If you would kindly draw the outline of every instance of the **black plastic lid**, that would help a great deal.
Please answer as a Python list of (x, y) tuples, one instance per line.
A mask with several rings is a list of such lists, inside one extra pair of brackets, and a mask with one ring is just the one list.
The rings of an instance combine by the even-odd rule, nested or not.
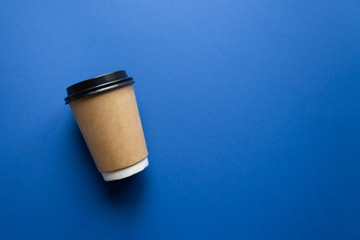
[(74, 84), (66, 89), (67, 93), (67, 97), (65, 99), (65, 104), (67, 104), (82, 97), (83, 97), (102, 92), (125, 86), (132, 85), (134, 82), (132, 78), (127, 76), (126, 72), (124, 70), (118, 71), (102, 75)]

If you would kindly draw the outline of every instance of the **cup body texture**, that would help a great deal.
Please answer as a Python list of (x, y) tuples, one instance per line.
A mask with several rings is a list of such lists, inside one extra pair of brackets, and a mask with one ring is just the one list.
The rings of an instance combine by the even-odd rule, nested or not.
[(142, 127), (133, 86), (129, 85), (100, 93), (83, 97), (69, 103), (71, 109), (82, 134), (92, 156), (99, 171), (103, 173), (117, 171), (131, 166), (141, 161), (147, 157), (148, 153)]

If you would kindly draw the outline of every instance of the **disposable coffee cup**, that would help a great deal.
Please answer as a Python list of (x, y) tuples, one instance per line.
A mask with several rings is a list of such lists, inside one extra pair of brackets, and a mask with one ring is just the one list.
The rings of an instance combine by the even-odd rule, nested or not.
[(128, 77), (125, 71), (119, 71), (102, 75), (75, 84), (67, 88), (67, 96), (64, 103), (69, 104), (81, 132), (97, 167), (105, 181), (112, 181), (128, 177), (141, 171), (148, 166), (148, 153), (139, 114), (133, 86), (134, 80), (130, 77)]

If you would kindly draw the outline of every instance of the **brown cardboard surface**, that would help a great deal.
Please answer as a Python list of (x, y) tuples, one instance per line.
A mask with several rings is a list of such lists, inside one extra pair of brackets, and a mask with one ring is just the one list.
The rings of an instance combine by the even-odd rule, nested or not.
[(100, 172), (110, 172), (128, 167), (146, 158), (148, 154), (134, 91), (133, 86), (129, 86), (120, 88), (82, 98), (74, 101), (69, 104), (97, 167)]

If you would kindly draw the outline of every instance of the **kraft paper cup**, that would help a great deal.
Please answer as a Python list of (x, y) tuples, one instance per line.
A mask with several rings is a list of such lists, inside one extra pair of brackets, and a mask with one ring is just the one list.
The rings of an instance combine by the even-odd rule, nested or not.
[(69, 104), (78, 125), (98, 169), (102, 174), (105, 181), (110, 181), (128, 177), (141, 171), (148, 166), (148, 154), (133, 87), (134, 82), (132, 78), (127, 76), (126, 71), (118, 71), (86, 80), (73, 85), (67, 88), (67, 96), (64, 103)]

